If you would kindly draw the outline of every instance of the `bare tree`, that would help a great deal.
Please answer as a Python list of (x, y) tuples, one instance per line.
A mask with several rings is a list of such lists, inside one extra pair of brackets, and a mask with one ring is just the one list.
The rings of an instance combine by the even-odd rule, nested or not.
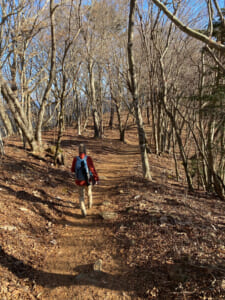
[[(55, 81), (55, 87), (57, 87), (58, 94), (57, 98), (58, 98), (60, 102), (58, 122), (58, 134), (54, 158), (54, 162), (56, 165), (60, 152), (60, 146), (64, 128), (65, 108), (65, 101), (68, 96), (74, 88), (77, 79), (77, 75), (79, 71), (80, 65), (79, 63), (77, 68), (72, 65), (75, 70), (75, 74), (73, 74), (72, 80), (69, 80), (69, 75), (72, 73), (67, 71), (71, 69), (71, 62), (68, 58), (69, 53), (70, 49), (77, 38), (80, 32), (81, 28), (81, 21), (80, 10), (82, 1), (80, 0), (77, 7), (74, 7), (72, 0), (70, 3), (69, 9), (68, 16), (69, 14), (68, 23), (68, 29), (66, 25), (66, 31), (67, 35), (64, 34), (62, 39), (63, 47), (62, 51), (60, 51), (58, 55), (59, 67), (58, 75)], [(74, 9), (76, 13), (74, 17), (78, 20), (77, 24), (73, 24), (72, 19)], [(58, 17), (58, 21), (62, 16), (62, 10)], [(65, 8), (61, 7), (64, 11), (65, 14)], [(63, 22), (59, 22), (60, 24)]]
[(139, 145), (141, 154), (142, 162), (142, 167), (144, 179), (145, 178), (149, 180), (152, 180), (149, 164), (146, 143), (146, 136), (143, 124), (143, 122), (139, 101), (138, 94), (138, 90), (136, 78), (135, 64), (134, 60), (133, 51), (133, 42), (134, 30), (135, 16), (136, 0), (130, 0), (130, 11), (129, 15), (128, 34), (128, 47), (127, 45), (128, 55), (129, 70), (130, 78), (130, 89), (133, 99), (134, 108), (135, 112), (136, 120), (138, 131), (139, 141)]
[[(197, 150), (197, 154), (190, 159), (195, 160), (197, 164), (198, 174), (202, 174), (202, 180), (203, 184), (209, 191), (214, 190), (223, 200), (225, 195), (224, 172), (224, 147), (220, 145), (224, 142), (224, 115), (222, 112), (224, 109), (224, 95), (221, 88), (224, 87), (223, 72), (224, 74), (224, 59), (223, 59), (225, 35), (224, 26), (224, 17), (221, 9), (217, 1), (205, 1), (206, 7), (208, 14), (208, 28), (203, 30), (194, 30), (187, 26), (171, 12), (168, 9), (160, 0), (152, 0), (167, 16), (178, 28), (192, 37), (205, 43), (207, 47), (199, 48), (203, 51), (202, 60), (202, 69), (198, 67), (200, 75), (199, 94), (196, 98), (198, 105), (198, 110), (192, 107), (194, 119), (184, 117), (181, 111), (178, 112), (183, 118), (187, 124), (193, 136)], [(214, 20), (214, 14), (215, 10), (219, 16), (220, 22)], [(205, 63), (205, 54), (209, 55), (211, 62)], [(206, 78), (206, 65), (209, 66), (210, 73)], [(198, 123), (195, 117), (196, 113), (198, 114)], [(213, 62), (217, 67), (213, 66)]]
[[(43, 93), (38, 112), (38, 117), (35, 129), (30, 114), (32, 95), (38, 84), (41, 85), (45, 79), (44, 72), (45, 64), (35, 71), (35, 75), (33, 77), (34, 71), (33, 66), (38, 60), (36, 51), (30, 52), (33, 43), (34, 48), (38, 35), (47, 23), (43, 18), (46, 14), (46, 6), (42, 7), (40, 12), (38, 2), (21, 1), (17, 7), (13, 0), (2, 3), (4, 21), (1, 25), (1, 36), (3, 40), (5, 36), (7, 43), (1, 43), (1, 60), (7, 62), (8, 60), (11, 73), (11, 80), (8, 80), (6, 73), (6, 68), (3, 63), (0, 71), (1, 87), (1, 92), (8, 105), (15, 120), (30, 146), (33, 152), (40, 150), (42, 142), (41, 136), (41, 132), (46, 103), (47, 103), (55, 74), (55, 26), (54, 15), (56, 7), (51, 0), (49, 8), (50, 30), (51, 43), (49, 76)], [(22, 17), (30, 10), (32, 17), (25, 19)], [(18, 61), (20, 61), (21, 73), (18, 67)], [(32, 53), (26, 58), (25, 52)], [(19, 83), (17, 79), (17, 75), (21, 78)], [(33, 60), (34, 63), (28, 64)], [(6, 37), (7, 31), (9, 35)], [(34, 10), (36, 6), (37, 11)], [(43, 15), (41, 18), (41, 11)], [(26, 73), (27, 78), (24, 77)], [(31, 78), (29, 80), (29, 73)]]

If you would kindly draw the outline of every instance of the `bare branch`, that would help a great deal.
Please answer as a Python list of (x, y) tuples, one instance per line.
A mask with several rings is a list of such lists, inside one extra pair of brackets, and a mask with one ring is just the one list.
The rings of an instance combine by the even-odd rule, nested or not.
[(209, 37), (212, 38), (213, 32), (213, 10), (211, 0), (208, 0), (207, 3), (208, 10), (209, 20), (209, 24), (208, 28), (209, 32)]
[(225, 28), (225, 20), (222, 12), (218, 4), (217, 0), (213, 0), (215, 6), (217, 10), (219, 17), (220, 17), (223, 28)]
[(225, 46), (222, 44), (213, 40), (205, 35), (187, 26), (180, 20), (170, 12), (167, 8), (161, 1), (157, 0), (151, 0), (153, 1), (155, 5), (157, 5), (178, 28), (190, 36), (208, 45), (212, 48), (216, 49), (224, 53), (225, 53)]
[(208, 46), (205, 46), (204, 49), (210, 54), (213, 59), (217, 64), (223, 72), (225, 72), (225, 68), (222, 64), (218, 58)]

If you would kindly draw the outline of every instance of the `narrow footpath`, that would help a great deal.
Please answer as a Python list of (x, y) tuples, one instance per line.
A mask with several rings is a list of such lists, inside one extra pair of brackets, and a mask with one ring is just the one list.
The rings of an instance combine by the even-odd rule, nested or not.
[[(118, 190), (121, 182), (126, 179), (132, 174), (132, 170), (136, 167), (135, 160), (139, 158), (137, 147), (122, 145), (119, 141), (111, 142), (113, 140), (105, 141), (103, 146), (99, 140), (99, 145), (93, 139), (86, 140), (88, 153), (93, 159), (100, 178), (99, 185), (93, 187), (93, 208), (87, 211), (87, 217), (83, 218), (79, 207), (78, 192), (76, 186), (66, 195), (61, 198), (65, 204), (61, 215), (53, 229), (56, 238), (52, 242), (54, 245), (46, 255), (43, 265), (43, 273), (40, 274), (37, 287), (40, 300), (45, 300), (96, 299), (131, 299), (133, 294), (132, 288), (126, 280), (127, 267), (120, 255), (120, 249), (118, 241), (114, 237), (114, 230), (117, 226), (117, 220), (119, 209), (122, 204), (117, 201), (118, 197), (127, 191)], [(66, 152), (66, 168), (70, 168), (73, 156), (77, 154), (78, 143), (85, 140), (81, 138), (71, 145)], [(74, 181), (72, 174), (70, 181)]]

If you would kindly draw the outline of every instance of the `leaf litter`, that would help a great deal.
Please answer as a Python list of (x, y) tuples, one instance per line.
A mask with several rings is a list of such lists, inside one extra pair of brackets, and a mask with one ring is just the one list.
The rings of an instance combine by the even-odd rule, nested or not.
[[(2, 158), (0, 169), (1, 174), (0, 178), (0, 300), (18, 299), (22, 300), (31, 299), (179, 299), (225, 299), (225, 203), (213, 195), (209, 195), (200, 190), (191, 194), (186, 190), (183, 173), (180, 182), (175, 181), (173, 161), (168, 154), (158, 157), (153, 154), (149, 155), (153, 181), (148, 182), (142, 178), (138, 145), (135, 138), (137, 134), (133, 128), (129, 129), (129, 137), (126, 144), (120, 143), (116, 130), (106, 130), (104, 139), (100, 141), (91, 137), (92, 132), (89, 128), (83, 137), (75, 137), (73, 128), (68, 128), (62, 142), (65, 158), (65, 166), (60, 168), (54, 167), (50, 158), (39, 161), (21, 148), (21, 143), (16, 137), (10, 138), (5, 142), (6, 156)], [(93, 191), (94, 205), (85, 219), (81, 217), (79, 206), (78, 195), (70, 169), (72, 158), (76, 155), (79, 142), (86, 142), (89, 153), (96, 162), (96, 168), (100, 177), (100, 183)], [(45, 141), (51, 141), (52, 133), (44, 134)], [(96, 272), (94, 265), (100, 261), (101, 265)], [(102, 218), (103, 215), (112, 217)]]

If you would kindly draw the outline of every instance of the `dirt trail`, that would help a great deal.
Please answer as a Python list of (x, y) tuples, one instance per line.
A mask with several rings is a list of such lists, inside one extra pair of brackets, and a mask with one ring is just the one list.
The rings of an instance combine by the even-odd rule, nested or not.
[[(5, 145), (6, 154), (0, 163), (0, 300), (92, 300), (167, 299), (224, 299), (225, 294), (224, 267), (225, 255), (225, 221), (224, 217), (225, 203), (216, 197), (200, 190), (193, 193), (188, 193), (181, 165), (179, 165), (181, 180), (177, 183), (172, 156), (165, 154), (160, 156), (149, 154), (153, 182), (142, 179), (142, 171), (138, 146), (136, 129), (132, 125), (126, 133), (127, 145), (118, 141), (118, 130), (106, 130), (104, 139), (98, 140), (91, 138), (93, 130), (87, 131), (83, 137), (77, 137), (72, 128), (65, 132), (62, 143), (62, 147), (65, 154), (65, 166), (58, 168), (51, 164), (51, 159), (35, 156), (21, 148), (21, 141), (16, 137), (10, 138)], [(100, 184), (93, 188), (93, 208), (88, 211), (88, 216), (83, 218), (79, 207), (78, 194), (70, 169), (73, 158), (77, 154), (79, 142), (86, 142), (88, 153), (92, 157), (100, 177)], [(50, 132), (44, 135), (45, 142), (54, 143), (54, 134)], [(102, 271), (94, 271), (93, 266), (102, 259)], [(102, 218), (103, 212), (114, 213), (111, 219)]]
[[(130, 145), (131, 149), (117, 141), (113, 142), (110, 140), (102, 145), (100, 141), (97, 149), (96, 143), (91, 139), (86, 141), (89, 154), (94, 159), (96, 168), (100, 177), (100, 184), (93, 188), (93, 208), (86, 211), (88, 212), (87, 218), (82, 218), (79, 206), (78, 193), (75, 185), (71, 195), (63, 198), (64, 203), (68, 203), (64, 209), (58, 223), (54, 229), (57, 238), (51, 242), (56, 244), (46, 255), (43, 265), (44, 277), (40, 281), (49, 282), (45, 288), (39, 286), (39, 299), (46, 300), (52, 299), (56, 300), (67, 299), (131, 299), (133, 293), (132, 289), (124, 277), (128, 270), (122, 259), (119, 255), (120, 251), (118, 243), (114, 237), (113, 230), (116, 226), (117, 220), (116, 216), (109, 220), (105, 220), (99, 215), (105, 211), (116, 213), (119, 209), (118, 201), (115, 201), (117, 196), (126, 192), (122, 190), (117, 191), (119, 185), (132, 171), (136, 166), (134, 157), (138, 155), (136, 146)], [(73, 158), (69, 158), (72, 153), (76, 155), (77, 151), (77, 144), (71, 146), (66, 155), (66, 168), (69, 169)], [(102, 260), (102, 268), (101, 272), (93, 271), (93, 264), (100, 259)]]

